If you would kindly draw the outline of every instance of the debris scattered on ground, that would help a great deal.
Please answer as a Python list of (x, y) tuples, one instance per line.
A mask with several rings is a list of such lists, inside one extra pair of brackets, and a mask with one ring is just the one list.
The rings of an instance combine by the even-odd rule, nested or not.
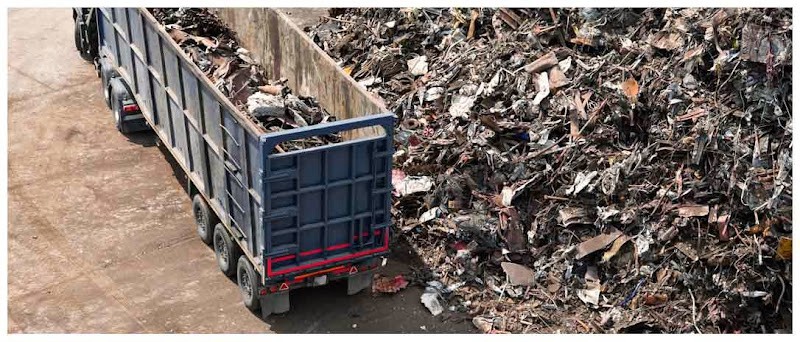
[[(265, 131), (270, 132), (318, 124), (336, 120), (333, 116), (323, 110), (313, 97), (295, 95), (286, 84), (286, 80), (268, 80), (262, 67), (253, 60), (248, 51), (240, 46), (234, 34), (217, 16), (205, 9), (195, 8), (151, 8), (150, 11), (164, 27), (171, 37), (203, 72), (208, 79), (243, 113), (249, 116), (251, 120)], [(289, 151), (333, 143), (340, 141), (339, 135), (325, 135), (285, 142), (276, 147), (277, 152)]]
[(394, 277), (387, 277), (376, 274), (375, 275), (373, 280), (372, 289), (373, 292), (384, 293), (396, 293), (403, 289), (407, 287), (409, 283), (402, 275), (398, 275)]
[(432, 281), (428, 283), (428, 284), (420, 298), (421, 303), (430, 311), (432, 315), (436, 316), (442, 313), (444, 309), (440, 302), (441, 295), (442, 289), (442, 284), (437, 281)]
[[(393, 219), (398, 230), (429, 268), (424, 277), (442, 286), (428, 286), (422, 300), (435, 315), (446, 306), (474, 315), (473, 324), (483, 332), (698, 332), (711, 333), (791, 331), (792, 276), (791, 267), (792, 16), (789, 9), (624, 9), (493, 9), (384, 8), (378, 9), (335, 9), (307, 32), (311, 38), (367, 90), (381, 97), (397, 116)], [(458, 284), (444, 297), (439, 291)]]

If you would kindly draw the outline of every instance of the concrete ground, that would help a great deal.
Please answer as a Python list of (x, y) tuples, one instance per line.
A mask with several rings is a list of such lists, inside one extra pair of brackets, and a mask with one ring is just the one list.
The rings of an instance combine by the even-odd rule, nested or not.
[[(221, 332), (473, 332), (471, 324), (462, 316), (444, 314), (433, 318), (419, 301), (420, 288), (409, 288), (393, 296), (376, 296), (367, 292), (348, 297), (343, 283), (292, 292), (292, 312), (262, 320), (243, 306), (236, 284), (218, 271), (212, 250), (196, 237), (189, 198), (183, 189), (185, 182), (181, 171), (170, 163), (169, 154), (155, 145), (154, 136), (146, 133), (124, 136), (115, 130), (112, 117), (102, 100), (99, 81), (92, 66), (80, 58), (73, 45), (73, 25), (69, 9), (9, 9), (9, 81), (9, 153), (8, 312), (10, 333), (106, 333)], [(409, 259), (395, 252), (383, 274), (409, 272)]]

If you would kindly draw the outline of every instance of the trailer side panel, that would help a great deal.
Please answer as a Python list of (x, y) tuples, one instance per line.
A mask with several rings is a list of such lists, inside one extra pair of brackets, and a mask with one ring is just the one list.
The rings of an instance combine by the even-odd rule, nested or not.
[(252, 261), (260, 260), (254, 238), (261, 227), (261, 214), (260, 148), (259, 133), (246, 118), (242, 117), (224, 96), (206, 82), (203, 75), (147, 12), (137, 8), (99, 9), (98, 21), (101, 55), (110, 59), (130, 88), (146, 119), (197, 188), (233, 235), (243, 237), (240, 241)]

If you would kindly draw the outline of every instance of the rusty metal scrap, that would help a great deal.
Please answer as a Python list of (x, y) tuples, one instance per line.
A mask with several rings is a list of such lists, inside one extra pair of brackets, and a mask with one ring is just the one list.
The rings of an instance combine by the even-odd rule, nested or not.
[[(244, 113), (257, 125), (267, 132), (317, 124), (335, 120), (333, 116), (323, 110), (312, 96), (296, 96), (286, 85), (284, 80), (268, 80), (262, 67), (251, 58), (249, 51), (240, 46), (233, 32), (215, 15), (206, 9), (196, 8), (153, 8), (149, 10), (164, 27), (173, 39), (216, 87), (230, 99), (231, 103)], [(327, 135), (282, 143), (275, 148), (278, 152), (295, 150), (337, 142), (342, 139), (337, 135)]]
[[(363, 8), (336, 10), (307, 31), (312, 39), (369, 91), (381, 97), (397, 115), (395, 173), (400, 175), (392, 213), (400, 238), (408, 242), (428, 268), (425, 278), (455, 288), (450, 296), (436, 298), (446, 310), (473, 314), (473, 324), (484, 332), (791, 332), (791, 149), (792, 131), (791, 11), (786, 9), (687, 8), (615, 9)], [(425, 183), (408, 192), (410, 181)]]

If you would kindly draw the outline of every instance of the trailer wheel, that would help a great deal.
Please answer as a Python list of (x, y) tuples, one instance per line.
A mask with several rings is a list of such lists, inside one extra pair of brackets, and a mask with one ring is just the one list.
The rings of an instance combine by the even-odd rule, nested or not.
[(101, 82), (103, 89), (103, 93), (107, 106), (111, 109), (111, 80), (119, 75), (117, 73), (113, 68), (110, 62), (106, 58), (102, 58), (99, 60), (100, 68), (100, 72)]
[(214, 228), (213, 228), (218, 222), (218, 220), (211, 210), (206, 202), (201, 195), (197, 194), (193, 196), (193, 210), (195, 217), (197, 233), (202, 241), (208, 245), (213, 244)]
[(238, 260), (237, 271), (237, 282), (241, 292), (244, 305), (250, 310), (254, 312), (258, 311), (260, 308), (260, 300), (257, 293), (258, 285), (258, 279), (252, 266), (246, 256), (242, 255)]
[(88, 47), (89, 42), (84, 42), (82, 35), (82, 31), (81, 27), (83, 23), (82, 22), (80, 17), (75, 17), (75, 29), (74, 31), (76, 48), (77, 48), (82, 59), (89, 61), (93, 60), (90, 49)]
[(217, 223), (214, 229), (213, 244), (214, 249), (217, 262), (220, 269), (225, 275), (229, 277), (234, 276), (237, 272), (235, 265), (241, 255), (238, 245), (234, 243), (222, 223)]
[(109, 86), (112, 113), (114, 116), (116, 128), (123, 134), (128, 133), (128, 130), (125, 124), (124, 119), (125, 115), (122, 110), (124, 106), (123, 101), (130, 98), (130, 96), (126, 86), (122, 82), (119, 78), (113, 78)]
[(81, 53), (83, 49), (80, 28), (80, 22), (73, 10), (73, 16), (75, 24), (74, 27), (74, 37), (76, 50)]
[(123, 117), (122, 111), (122, 107), (119, 100), (112, 94), (113, 99), (112, 106), (112, 113), (114, 117), (115, 123), (115, 128), (122, 133), (124, 133), (122, 117)]

